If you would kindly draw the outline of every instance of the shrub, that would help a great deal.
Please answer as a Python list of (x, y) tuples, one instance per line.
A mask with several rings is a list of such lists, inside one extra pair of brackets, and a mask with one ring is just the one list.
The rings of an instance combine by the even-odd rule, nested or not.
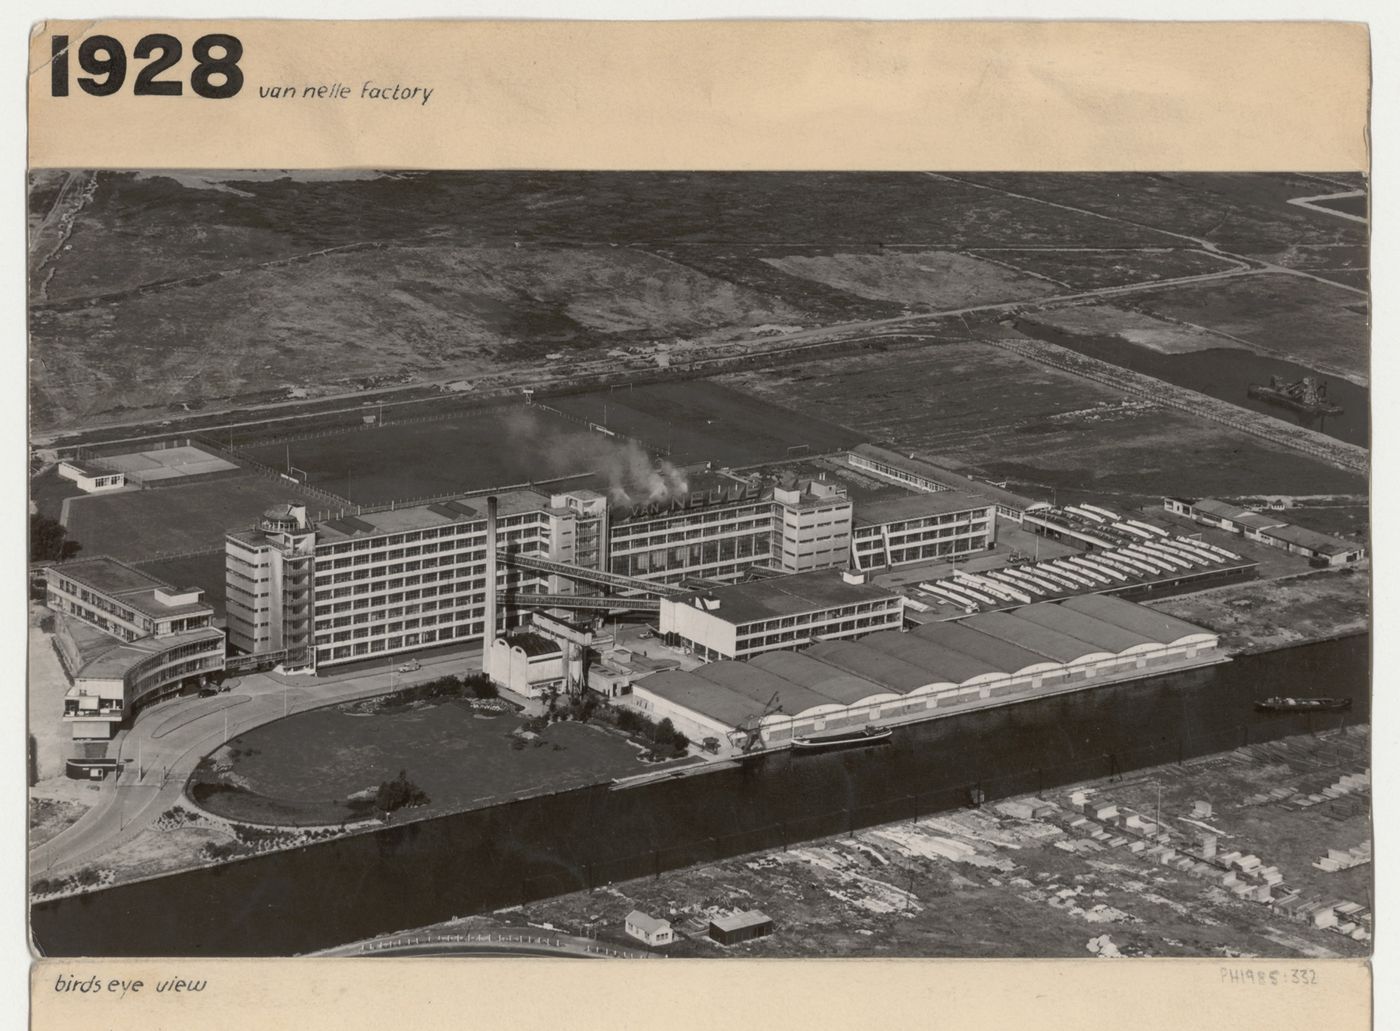
[(401, 808), (426, 805), (430, 800), (423, 790), (407, 779), (406, 770), (401, 770), (399, 776), (394, 780), (381, 783), (376, 796), (376, 807), (382, 812), (388, 814)]

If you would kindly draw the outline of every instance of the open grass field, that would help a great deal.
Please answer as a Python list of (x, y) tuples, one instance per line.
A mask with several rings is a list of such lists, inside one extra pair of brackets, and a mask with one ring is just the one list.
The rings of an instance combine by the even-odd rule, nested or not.
[(415, 818), (472, 808), (542, 791), (557, 791), (645, 771), (637, 749), (618, 736), (589, 725), (556, 722), (522, 750), (512, 747), (511, 732), (522, 724), (515, 715), (482, 716), (461, 702), (444, 701), (376, 715), (353, 715), (349, 706), (334, 706), (296, 715), (237, 737), (212, 755), (212, 770), (197, 771), (192, 784), (226, 785), (240, 790), (200, 791), (203, 807), (219, 815), (255, 822), (309, 824), (343, 822), (358, 815), (346, 805), (347, 797), (395, 778), (401, 770), (429, 796), (430, 804), (404, 814)]
[(809, 404), (839, 423), (905, 450), (915, 450), (970, 467), (993, 479), (1009, 479), (1041, 495), (1056, 492), (1062, 502), (1079, 493), (1120, 496), (1133, 505), (1167, 493), (1194, 496), (1253, 493), (1323, 494), (1365, 492), (1364, 480), (1218, 424), (1135, 399), (983, 343), (969, 342), (811, 361), (802, 364), (728, 375), (721, 382), (780, 404)]
[(291, 483), (254, 475), (152, 489), (124, 491), (75, 499), (69, 506), (68, 536), (82, 544), (84, 556), (105, 555), (129, 562), (140, 562), (162, 556), (221, 547), (225, 531), (253, 526), (260, 514), (273, 504), (304, 499), (313, 509), (319, 502)]

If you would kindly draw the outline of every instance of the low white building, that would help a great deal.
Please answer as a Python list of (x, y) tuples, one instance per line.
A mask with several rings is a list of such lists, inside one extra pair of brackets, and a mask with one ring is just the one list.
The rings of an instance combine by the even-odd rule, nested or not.
[(639, 910), (634, 910), (627, 915), (624, 926), (626, 933), (650, 946), (654, 947), (670, 944), (674, 939), (674, 932), (669, 921), (651, 916)]
[(563, 690), (565, 683), (564, 652), (560, 642), (535, 632), (519, 632), (495, 638), (488, 666), (488, 675), (497, 686), (518, 695), (534, 698), (553, 690)]
[(57, 470), (60, 477), (75, 482), (81, 490), (87, 493), (95, 493), (119, 489), (125, 486), (126, 478), (124, 473), (103, 468), (88, 462), (76, 459), (67, 459), (60, 462)]

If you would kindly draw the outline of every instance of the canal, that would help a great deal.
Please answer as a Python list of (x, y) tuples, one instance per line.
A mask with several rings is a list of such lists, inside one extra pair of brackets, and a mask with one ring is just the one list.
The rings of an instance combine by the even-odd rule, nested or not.
[[(888, 746), (820, 755), (773, 754), (709, 773), (620, 790), (598, 785), (388, 828), (379, 831), (37, 904), (31, 910), (34, 943), (44, 955), (274, 956), (300, 954), (382, 934), (761, 849), (988, 800), (1231, 749), (1249, 743), (1369, 721), (1369, 634), (1236, 658), (1231, 663), (900, 727)], [(1342, 713), (1271, 715), (1254, 711), (1253, 701), (1271, 695), (1322, 694), (1352, 698), (1353, 708)]]

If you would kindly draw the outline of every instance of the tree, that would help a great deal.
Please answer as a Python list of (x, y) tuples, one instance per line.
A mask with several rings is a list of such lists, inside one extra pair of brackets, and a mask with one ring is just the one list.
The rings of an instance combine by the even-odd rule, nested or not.
[(67, 540), (67, 529), (57, 521), (40, 513), (33, 513), (30, 517), (30, 561), (62, 561), (75, 556), (81, 549), (81, 544), (76, 541)]
[(674, 739), (676, 732), (672, 721), (668, 718), (663, 718), (658, 725), (656, 723), (653, 733), (653, 740), (660, 744), (670, 744)]
[(406, 777), (406, 770), (401, 770), (396, 780), (382, 782), (376, 794), (376, 806), (381, 812), (388, 814), (404, 807), (427, 805), (430, 800), (425, 792)]

